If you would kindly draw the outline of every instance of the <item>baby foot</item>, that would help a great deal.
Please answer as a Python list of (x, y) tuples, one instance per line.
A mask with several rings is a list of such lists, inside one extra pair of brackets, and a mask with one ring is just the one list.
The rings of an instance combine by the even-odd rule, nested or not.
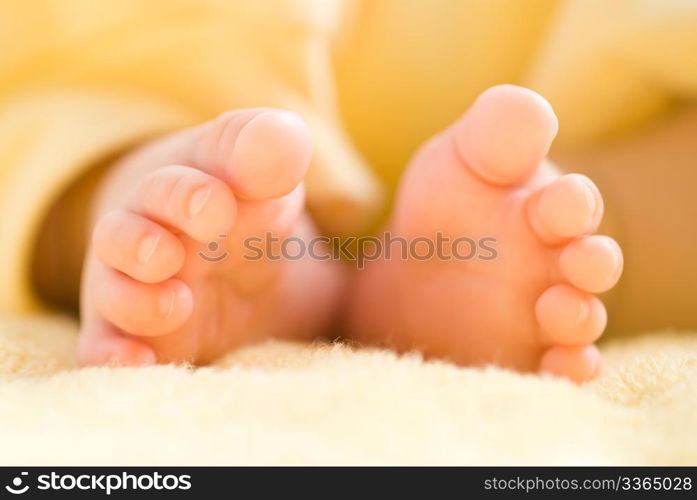
[[(391, 243), (391, 258), (370, 263), (357, 279), (351, 312), (351, 330), (358, 340), (387, 342), (401, 350), (420, 349), (428, 356), (447, 358), (466, 366), (493, 363), (523, 371), (548, 371), (580, 382), (592, 378), (599, 368), (599, 354), (594, 344), (606, 325), (606, 312), (602, 303), (592, 294), (607, 291), (618, 281), (623, 266), (620, 247), (609, 237), (594, 235), (603, 214), (603, 201), (597, 188), (588, 178), (577, 174), (560, 175), (544, 158), (557, 131), (557, 120), (548, 102), (530, 90), (508, 85), (493, 87), (482, 94), (460, 121), (428, 142), (413, 159), (402, 180), (389, 229), (393, 240), (400, 236), (409, 241), (425, 236), (435, 242), (439, 232), (452, 241), (463, 236), (482, 243), (477, 259), (399, 259), (402, 242)], [(457, 255), (468, 253), (465, 247)]]
[(106, 180), (98, 204), (98, 217), (85, 267), (81, 300), (82, 322), (77, 356), (81, 365), (107, 364), (138, 365), (159, 362), (207, 362), (233, 347), (265, 337), (313, 337), (320, 334), (330, 320), (336, 305), (340, 284), (338, 271), (333, 263), (307, 260), (249, 261), (242, 246), (246, 237), (263, 237), (267, 231), (280, 238), (290, 235), (309, 239), (315, 231), (304, 213), (303, 179), (311, 157), (310, 133), (301, 119), (290, 113), (266, 109), (252, 109), (225, 113), (216, 120), (149, 145), (114, 166)]

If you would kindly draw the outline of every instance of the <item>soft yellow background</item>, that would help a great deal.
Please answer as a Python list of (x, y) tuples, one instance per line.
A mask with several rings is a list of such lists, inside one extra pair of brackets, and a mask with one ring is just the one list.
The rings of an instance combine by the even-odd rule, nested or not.
[(35, 305), (28, 281), (28, 265), (38, 224), (53, 200), (64, 187), (101, 158), (169, 130), (202, 120), (229, 108), (264, 105), (287, 107), (303, 114), (315, 132), (316, 152), (308, 187), (310, 205), (320, 218), (333, 199), (353, 199), (360, 206), (378, 195), (365, 168), (366, 162), (390, 187), (417, 144), (458, 116), (482, 89), (506, 81), (527, 85), (547, 96), (561, 119), (559, 147), (578, 148), (629, 132), (697, 94), (697, 3), (684, 0), (371, 0), (362, 2), (313, 0), (224, 1), (220, 0), (39, 0), (31, 2), (1, 0), (0, 9), (0, 258), (5, 271), (0, 289), (0, 309), (23, 310)]

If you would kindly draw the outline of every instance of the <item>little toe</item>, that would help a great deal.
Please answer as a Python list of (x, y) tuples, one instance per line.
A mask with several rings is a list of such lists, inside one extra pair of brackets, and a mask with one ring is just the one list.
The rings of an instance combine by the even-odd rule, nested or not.
[(97, 223), (93, 232), (92, 242), (95, 256), (105, 264), (118, 270), (139, 281), (147, 283), (155, 283), (170, 278), (180, 270), (185, 260), (185, 251), (182, 242), (170, 232), (158, 224), (140, 215), (128, 211), (118, 210), (104, 215)]
[(234, 224), (236, 213), (236, 201), (234, 195), (226, 183), (213, 176), (194, 168), (175, 165), (160, 168), (154, 171), (143, 180), (132, 202), (133, 210), (145, 216), (184, 233), (198, 242), (205, 243), (216, 239), (219, 234), (227, 233)]
[(610, 237), (598, 235), (593, 235), (573, 240), (561, 250), (559, 261), (561, 273), (567, 281), (579, 289), (592, 293), (600, 293), (610, 290), (617, 282), (622, 274), (623, 266), (623, 259), (622, 252), (618, 244)]
[(599, 352), (596, 346), (592, 345), (571, 347), (558, 346), (549, 348), (543, 355), (540, 362), (540, 371), (549, 373), (569, 379), (577, 383), (582, 383), (591, 380), (599, 374), (601, 361)]
[(157, 360), (156, 355), (150, 347), (138, 339), (126, 336), (117, 331), (111, 326), (97, 320), (92, 322), (86, 322), (82, 325), (77, 344), (77, 360), (78, 366), (145, 366), (155, 364)]
[(578, 346), (585, 345), (593, 342), (600, 337), (607, 323), (607, 314), (604, 306), (598, 298), (567, 285), (555, 285), (544, 292), (539, 298), (535, 306), (535, 313), (541, 332), (542, 341), (549, 345)]
[(225, 113), (202, 130), (195, 153), (195, 161), (201, 168), (221, 173), (238, 197), (250, 200), (264, 200), (279, 197), (289, 193), (300, 183), (308, 170), (312, 154), (312, 146), (310, 130), (303, 120), (294, 113), (272, 109), (251, 109)]
[(180, 280), (170, 279), (161, 283), (150, 284), (139, 282), (117, 271), (104, 266), (95, 277), (99, 286), (92, 287), (92, 296), (95, 308), (102, 318), (126, 333), (142, 336), (154, 336), (167, 334), (181, 326), (190, 317), (193, 307), (193, 300), (190, 288)]
[(530, 223), (537, 235), (548, 244), (557, 244), (580, 235), (589, 234), (596, 230), (601, 220), (603, 212), (603, 202), (598, 189), (591, 180), (581, 174), (567, 174), (550, 183), (531, 195), (528, 205), (528, 214)]
[(457, 150), (464, 161), (476, 174), (486, 181), (500, 185), (510, 185), (523, 182), (535, 172), (546, 155), (558, 130), (557, 118), (548, 102), (538, 94), (528, 89), (511, 85), (498, 85), (487, 90), (479, 96), (472, 106), (453, 128)]

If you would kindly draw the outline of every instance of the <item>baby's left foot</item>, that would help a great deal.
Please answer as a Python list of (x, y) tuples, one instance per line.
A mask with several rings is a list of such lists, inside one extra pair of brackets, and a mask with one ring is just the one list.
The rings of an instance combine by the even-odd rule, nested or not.
[(114, 365), (127, 366), (174, 362), (208, 363), (231, 349), (270, 338), (310, 339), (324, 333), (333, 319), (343, 284), (343, 274), (335, 263), (309, 258), (281, 259), (261, 250), (273, 251), (272, 239), (292, 238), (304, 244), (315, 237), (314, 227), (304, 209), (303, 181), (312, 154), (310, 131), (300, 118), (286, 111), (259, 108), (230, 111), (207, 123), (161, 138), (135, 151), (114, 164), (103, 181), (93, 207), (97, 217), (83, 275), (78, 361), (82, 365)]
[[(612, 288), (622, 272), (622, 255), (618, 245), (609, 237), (593, 235), (602, 217), (603, 203), (597, 188), (588, 178), (575, 174), (561, 176), (544, 158), (558, 128), (551, 106), (534, 92), (514, 86), (498, 86), (483, 93), (461, 120), (426, 144), (414, 158), (402, 180), (390, 227), (390, 257), (370, 263), (356, 280), (350, 317), (352, 335), (362, 341), (387, 343), (401, 350), (419, 349), (428, 355), (470, 365), (493, 363), (525, 371), (547, 371), (581, 382), (592, 378), (599, 370), (599, 354), (594, 345), (606, 325), (606, 311), (594, 294)], [(408, 258), (402, 258), (406, 241)]]

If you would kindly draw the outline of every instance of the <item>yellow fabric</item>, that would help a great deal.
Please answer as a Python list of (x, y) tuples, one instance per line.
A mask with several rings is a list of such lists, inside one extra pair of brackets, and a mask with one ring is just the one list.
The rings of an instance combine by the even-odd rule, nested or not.
[(295, 110), (306, 116), (320, 140), (314, 155), (325, 165), (308, 178), (308, 183), (309, 201), (320, 206), (350, 190), (361, 204), (377, 196), (370, 178), (360, 175), (363, 161), (350, 148), (336, 121), (329, 63), (329, 37), (337, 28), (340, 3), (324, 0), (270, 0), (262, 2), (215, 0), (185, 0), (173, 2), (158, 0), (42, 0), (32, 3), (0, 0), (0, 212), (4, 221), (0, 228), (0, 258), (8, 271), (0, 285), (0, 310), (26, 310), (33, 307), (28, 270), (35, 233), (40, 221), (58, 193), (85, 170), (107, 156), (154, 135), (207, 119), (227, 109), (256, 106), (276, 106)]
[(345, 35), (337, 46), (337, 72), (343, 116), (359, 148), (381, 175), (394, 186), (406, 161), (420, 143), (450, 123), (466, 109), (480, 92), (497, 83), (516, 83), (537, 90), (551, 102), (561, 121), (556, 145), (568, 148), (584, 147), (632, 130), (670, 108), (678, 100), (697, 99), (697, 66), (694, 61), (697, 48), (697, 3), (683, 0), (447, 0), (428, 1), (366, 0), (354, 10)]
[(45, 90), (39, 93), (24, 96), (4, 105), (0, 111), (0, 209), (3, 222), (0, 226), (0, 258), (5, 264), (4, 280), (0, 287), (0, 306), (7, 310), (27, 310), (39, 306), (29, 285), (29, 271), (37, 229), (52, 200), (86, 167), (94, 164), (107, 154), (123, 150), (148, 136), (163, 132), (187, 121), (184, 115), (165, 106), (157, 106), (155, 99), (136, 96), (70, 88)]
[(444, 363), (424, 363), (416, 357), (398, 357), (386, 351), (352, 350), (343, 346), (305, 345), (271, 342), (237, 352), (212, 367), (195, 370), (171, 366), (136, 369), (72, 369), (76, 327), (72, 322), (49, 317), (0, 317), (0, 465), (99, 464), (605, 464), (697, 464), (697, 426), (693, 425), (697, 404), (697, 337), (660, 332), (604, 345), (605, 371), (599, 380), (580, 388), (560, 379), (517, 374), (499, 369), (460, 368)]
[[(697, 93), (697, 67), (691, 59), (697, 51), (697, 3), (680, 0), (363, 0), (266, 0), (258, 3), (245, 0), (41, 0), (34, 2), (0, 0), (0, 214), (0, 257), (7, 272), (0, 287), (0, 309), (20, 310), (31, 305), (27, 264), (36, 225), (60, 189), (98, 159), (151, 135), (210, 117), (228, 108), (263, 105), (291, 108), (306, 115), (316, 133), (316, 155), (308, 182), (309, 204), (328, 227), (349, 227), (350, 214), (379, 196), (361, 158), (350, 146), (348, 134), (382, 179), (392, 186), (410, 153), (424, 139), (458, 116), (481, 90), (498, 82), (526, 83), (550, 98), (561, 119), (560, 143), (577, 147), (629, 130), (668, 108), (677, 99), (693, 99)], [(344, 120), (350, 134), (343, 133), (339, 121)]]

